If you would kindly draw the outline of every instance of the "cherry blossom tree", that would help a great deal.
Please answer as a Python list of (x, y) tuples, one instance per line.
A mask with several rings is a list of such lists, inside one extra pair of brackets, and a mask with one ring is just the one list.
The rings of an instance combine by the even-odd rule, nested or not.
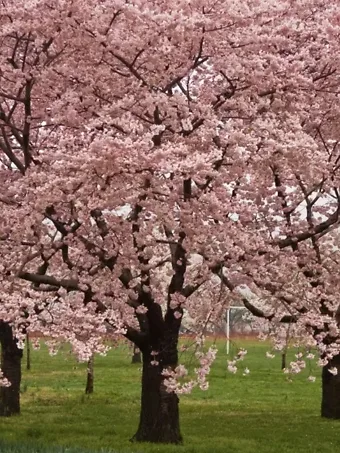
[[(186, 372), (178, 363), (178, 336), (184, 310), (202, 327), (226, 309), (225, 286), (233, 291), (241, 281), (249, 281), (268, 295), (270, 281), (284, 283), (284, 294), (272, 294), (281, 302), (273, 316), (291, 320), (293, 314), (281, 314), (283, 306), (299, 312), (320, 303), (320, 285), (312, 285), (325, 265), (318, 257), (318, 243), (338, 225), (340, 208), (337, 186), (338, 170), (338, 81), (340, 13), (337, 1), (315, 1), (181, 0), (174, 3), (157, 0), (20, 1), (3, 0), (0, 15), (0, 129), (2, 208), (0, 237), (2, 300), (0, 318), (7, 327), (14, 330), (19, 347), (27, 330), (38, 330), (56, 339), (67, 339), (81, 358), (88, 361), (94, 351), (104, 351), (100, 340), (108, 328), (132, 341), (142, 351), (143, 363), (140, 424), (133, 440), (177, 443), (182, 440), (179, 423), (178, 394), (198, 385), (204, 389), (214, 351), (198, 355), (197, 379), (180, 387), (176, 380)], [(302, 307), (290, 295), (300, 295), (307, 287), (311, 302)], [(245, 307), (262, 315), (246, 298)], [(330, 251), (325, 239), (326, 255)]]
[[(338, 233), (334, 231), (328, 234), (327, 239), (314, 237), (310, 242), (294, 247), (294, 256), (290, 261), (290, 268), (288, 273), (283, 273), (281, 269), (272, 264), (265, 272), (264, 269), (248, 272), (249, 284), (257, 295), (251, 298), (241, 290), (241, 297), (245, 305), (254, 315), (275, 325), (274, 334), (275, 349), (285, 351), (286, 335), (279, 334), (281, 322), (288, 323), (291, 335), (295, 345), (305, 346), (305, 353), (296, 355), (297, 360), (286, 366), (285, 372), (295, 374), (306, 368), (307, 360), (311, 358), (311, 347), (319, 352), (319, 366), (323, 367), (322, 374), (322, 396), (321, 415), (327, 418), (339, 418), (340, 414), (339, 409), (339, 380), (338, 376), (340, 355), (339, 340), (340, 335), (339, 322), (340, 305), (337, 295), (339, 290), (338, 275), (339, 250), (338, 245)], [(231, 291), (240, 290), (234, 286), (228, 278), (223, 278)], [(316, 379), (310, 376), (309, 381)]]

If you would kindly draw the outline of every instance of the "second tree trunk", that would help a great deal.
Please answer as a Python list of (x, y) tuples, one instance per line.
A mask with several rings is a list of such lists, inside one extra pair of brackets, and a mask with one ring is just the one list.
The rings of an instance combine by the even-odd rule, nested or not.
[[(340, 419), (340, 355), (335, 355), (327, 365), (323, 367), (322, 374), (322, 398), (321, 413), (322, 417), (334, 419)], [(338, 374), (334, 375), (329, 370), (335, 367), (338, 371)]]
[(0, 416), (10, 416), (20, 414), (20, 395), (21, 373), (21, 362), (23, 351), (17, 347), (17, 342), (13, 335), (12, 329), (10, 325), (0, 321), (1, 362), (1, 368), (3, 375), (11, 384), (9, 387), (0, 387)]
[(92, 394), (94, 390), (94, 355), (92, 355), (89, 360), (87, 366), (87, 379), (85, 393), (88, 394)]

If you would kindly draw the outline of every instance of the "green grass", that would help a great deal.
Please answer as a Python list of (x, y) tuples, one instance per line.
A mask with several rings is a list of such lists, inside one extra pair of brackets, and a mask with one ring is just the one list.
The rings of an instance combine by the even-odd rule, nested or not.
[(223, 453), (312, 453), (317, 452), (334, 453), (340, 443), (340, 422), (320, 419), (320, 378), (314, 383), (307, 382), (307, 373), (295, 376), (292, 383), (280, 372), (280, 357), (270, 360), (265, 358), (266, 344), (242, 341), (242, 345), (248, 349), (248, 355), (242, 364), (250, 369), (250, 376), (244, 377), (240, 372), (234, 376), (226, 372), (226, 358), (223, 341), (219, 344), (220, 352), (211, 373), (209, 390), (205, 392), (195, 390), (192, 395), (181, 397), (181, 425), (184, 442), (183, 446), (132, 444), (128, 441), (137, 428), (139, 412), (140, 378), (140, 365), (131, 365), (127, 347), (122, 347), (109, 353), (107, 357), (95, 357), (95, 394), (90, 397), (84, 395), (86, 365), (77, 363), (66, 347), (57, 357), (50, 357), (44, 349), (32, 352), (32, 371), (24, 371), (22, 387), (22, 416), (0, 420), (1, 440), (6, 444), (0, 445), (0, 453), (74, 453), (108, 451), (123, 453), (138, 453), (151, 452), (206, 453), (210, 452)]

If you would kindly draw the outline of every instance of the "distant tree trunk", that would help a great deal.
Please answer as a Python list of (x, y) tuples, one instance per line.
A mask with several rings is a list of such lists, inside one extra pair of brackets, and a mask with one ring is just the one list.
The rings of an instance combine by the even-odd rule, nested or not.
[(29, 371), (31, 368), (31, 353), (30, 342), (29, 335), (27, 332), (26, 337), (26, 369)]
[(87, 379), (85, 393), (88, 394), (92, 394), (94, 390), (94, 355), (92, 355), (89, 360), (87, 366)]
[(132, 364), (136, 363), (140, 363), (142, 362), (141, 353), (138, 347), (134, 345), (133, 349), (132, 362), (131, 362)]
[[(340, 354), (338, 354), (325, 366), (323, 367), (322, 374), (322, 394), (321, 415), (322, 417), (334, 419), (340, 419)], [(339, 374), (335, 375), (329, 372), (329, 369), (334, 367), (337, 368)]]
[(17, 342), (15, 338), (13, 338), (13, 332), (11, 326), (4, 322), (0, 322), (1, 361), (1, 368), (3, 375), (12, 384), (8, 387), (0, 387), (0, 416), (10, 416), (20, 414), (20, 395), (21, 373), (21, 361), (23, 353), (22, 350), (17, 347)]
[(292, 324), (290, 322), (286, 330), (286, 337), (285, 341), (286, 341), (285, 347), (282, 353), (281, 360), (281, 370), (284, 370), (286, 367), (287, 352), (289, 347), (289, 343), (290, 337), (291, 328)]
[[(182, 437), (180, 432), (179, 415), (179, 399), (177, 394), (167, 392), (164, 382), (165, 377), (162, 375), (162, 371), (169, 368), (174, 369), (178, 363), (178, 353), (177, 349), (178, 337), (178, 330), (177, 326), (171, 326), (165, 333), (158, 346), (152, 345), (142, 351), (143, 360), (142, 377), (141, 409), (139, 426), (137, 432), (131, 440), (158, 443), (167, 443), (178, 444), (182, 442)], [(160, 351), (156, 356), (151, 355), (151, 351)], [(156, 364), (151, 363), (156, 360)]]
[(284, 370), (286, 367), (286, 352), (283, 352), (281, 356), (281, 370)]

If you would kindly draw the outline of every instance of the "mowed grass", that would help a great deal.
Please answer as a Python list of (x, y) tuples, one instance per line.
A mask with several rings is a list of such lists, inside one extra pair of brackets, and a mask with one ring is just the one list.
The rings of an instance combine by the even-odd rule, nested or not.
[[(237, 343), (248, 350), (248, 354), (242, 364), (242, 368), (249, 367), (249, 376), (243, 376), (241, 369), (235, 376), (226, 371), (225, 342), (218, 341), (219, 354), (211, 373), (209, 390), (205, 392), (196, 389), (191, 395), (180, 397), (181, 425), (184, 442), (182, 446), (138, 444), (128, 442), (138, 426), (141, 374), (140, 365), (132, 365), (128, 347), (123, 345), (103, 357), (95, 357), (95, 393), (89, 397), (84, 395), (86, 375), (86, 365), (77, 363), (66, 346), (56, 357), (50, 357), (45, 346), (39, 351), (32, 351), (32, 370), (23, 372), (22, 393), (22, 416), (0, 420), (1, 439), (0, 448), (1, 453), (72, 453), (106, 451), (137, 453), (150, 452), (206, 453), (210, 452), (225, 453), (311, 453), (315, 452), (332, 453), (340, 449), (340, 422), (321, 419), (320, 414), (321, 385), (319, 372), (316, 367), (313, 374), (317, 373), (316, 383), (307, 382), (308, 371), (296, 376), (290, 383), (280, 369), (280, 355), (271, 360), (265, 357), (268, 346), (262, 343), (244, 340)], [(182, 356), (183, 362), (192, 362), (191, 356)], [(287, 361), (292, 359), (295, 351), (291, 351)]]

